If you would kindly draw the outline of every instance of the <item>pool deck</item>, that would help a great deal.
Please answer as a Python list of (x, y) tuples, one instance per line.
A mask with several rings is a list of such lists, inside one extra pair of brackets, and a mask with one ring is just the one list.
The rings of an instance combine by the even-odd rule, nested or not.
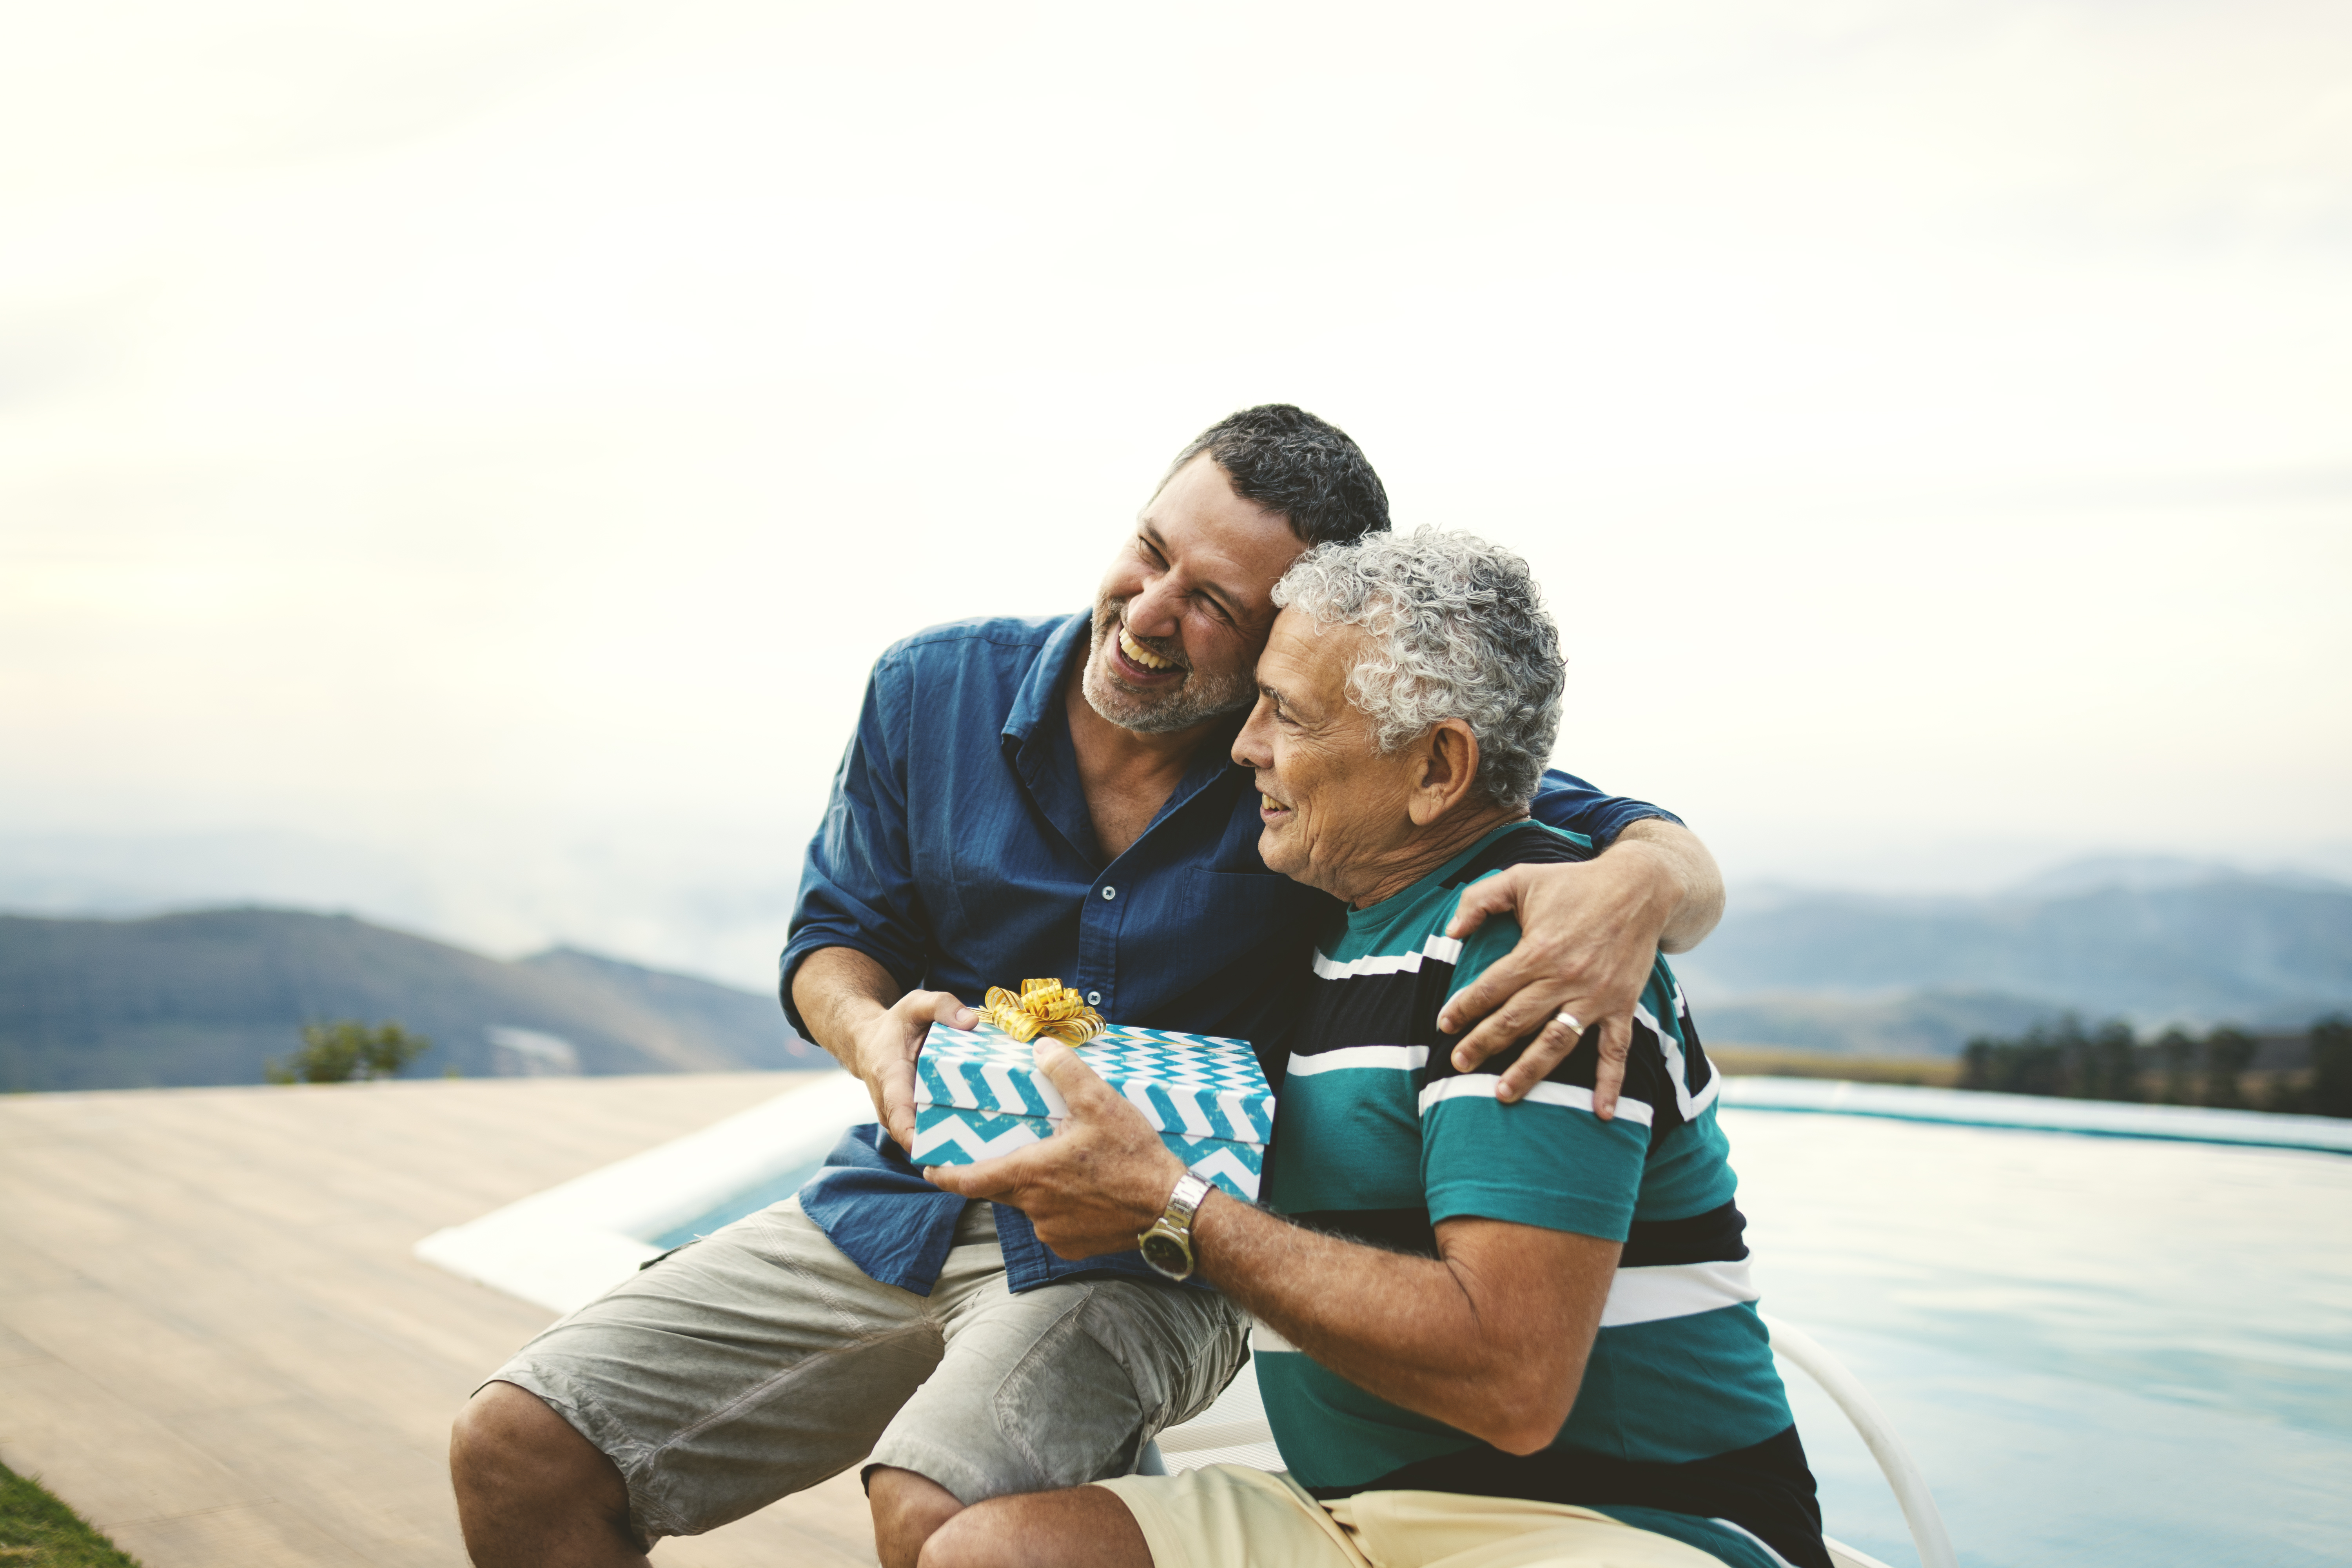
[[(754, 1105), (792, 1087), (800, 1074), (724, 1074), (0, 1096), (0, 1461), (40, 1479), (150, 1568), (465, 1564), (444, 1464), (449, 1418), (477, 1381), (551, 1319), (549, 1312), (457, 1279), (411, 1256), (417, 1239)], [(872, 1564), (870, 1529), (854, 1471), (706, 1537), (664, 1542), (656, 1561), (677, 1565)]]

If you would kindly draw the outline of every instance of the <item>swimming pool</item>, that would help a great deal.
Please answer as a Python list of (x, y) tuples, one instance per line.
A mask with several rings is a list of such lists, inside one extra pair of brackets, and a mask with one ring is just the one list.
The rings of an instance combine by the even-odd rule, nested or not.
[[(1727, 1108), (1724, 1112), (1766, 1309), (1806, 1327), (1867, 1383), (1930, 1478), (1962, 1562), (1983, 1568), (2053, 1564), (2339, 1564), (2352, 1557), (2352, 1160), (2341, 1155)], [(1801, 1377), (1790, 1380), (1833, 1534), (1895, 1564), (1916, 1562), (1891, 1495), (1837, 1411)]]

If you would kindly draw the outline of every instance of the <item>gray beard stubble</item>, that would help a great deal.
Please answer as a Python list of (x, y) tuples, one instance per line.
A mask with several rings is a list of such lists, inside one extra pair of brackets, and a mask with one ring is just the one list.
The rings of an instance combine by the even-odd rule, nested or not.
[(1188, 670), (1183, 683), (1156, 700), (1120, 688), (1105, 668), (1101, 656), (1104, 647), (1119, 625), (1121, 604), (1105, 601), (1097, 605), (1092, 622), (1090, 647), (1082, 675), (1082, 691), (1091, 708), (1107, 721), (1137, 733), (1155, 734), (1179, 731), (1247, 705), (1254, 694), (1253, 682), (1235, 679), (1216, 684), (1203, 684), (1197, 671)]

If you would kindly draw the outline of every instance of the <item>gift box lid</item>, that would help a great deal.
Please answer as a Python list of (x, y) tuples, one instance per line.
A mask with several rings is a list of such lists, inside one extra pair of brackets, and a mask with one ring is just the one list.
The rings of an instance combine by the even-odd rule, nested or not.
[[(1080, 1058), (1145, 1114), (1155, 1131), (1262, 1145), (1270, 1135), (1276, 1099), (1247, 1041), (1115, 1026), (1079, 1047)], [(917, 1102), (1059, 1121), (1068, 1110), (1059, 1092), (1034, 1068), (1034, 1048), (984, 1020), (970, 1032), (934, 1023), (917, 1061)]]

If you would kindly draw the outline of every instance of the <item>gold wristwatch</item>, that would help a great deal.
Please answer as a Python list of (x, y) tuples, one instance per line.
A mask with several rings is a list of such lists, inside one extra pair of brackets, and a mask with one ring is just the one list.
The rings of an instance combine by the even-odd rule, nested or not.
[(1176, 1184), (1164, 1210), (1156, 1222), (1137, 1239), (1144, 1261), (1171, 1280), (1183, 1281), (1195, 1271), (1196, 1258), (1192, 1241), (1192, 1226), (1199, 1205), (1212, 1188), (1210, 1182), (1188, 1169)]

